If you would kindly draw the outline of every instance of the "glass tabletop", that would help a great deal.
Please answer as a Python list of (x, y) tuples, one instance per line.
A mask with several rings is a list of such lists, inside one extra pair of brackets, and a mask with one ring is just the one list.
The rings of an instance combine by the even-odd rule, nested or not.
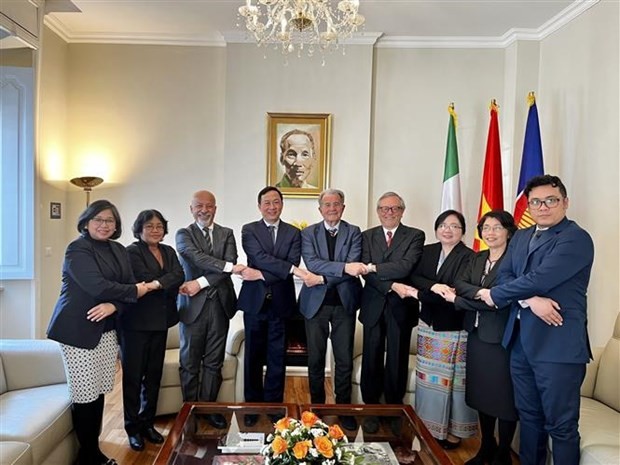
[(260, 451), (268, 434), (274, 431), (274, 423), (279, 419), (285, 417), (298, 418), (298, 407), (293, 404), (240, 404), (230, 405), (215, 403), (185, 403), (178, 415), (168, 437), (154, 463), (156, 465), (177, 465), (212, 464), (223, 465), (236, 464), (251, 465), (263, 463)]
[(315, 414), (328, 424), (339, 424), (354, 448), (363, 455), (371, 456), (367, 463), (413, 465), (452, 465), (451, 461), (409, 405), (308, 405), (300, 405), (300, 412), (309, 411)]

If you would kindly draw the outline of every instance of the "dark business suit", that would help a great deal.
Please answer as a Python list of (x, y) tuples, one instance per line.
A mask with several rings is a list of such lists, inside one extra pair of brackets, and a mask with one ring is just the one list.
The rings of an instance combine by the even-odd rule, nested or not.
[(365, 274), (365, 286), (363, 291), (359, 319), (364, 328), (363, 337), (363, 351), (361, 391), (364, 402), (368, 404), (378, 404), (383, 391), (386, 403), (401, 404), (406, 390), (411, 333), (418, 320), (418, 300), (411, 298), (402, 299), (390, 289), (394, 282), (409, 284), (410, 275), (420, 259), (425, 238), (423, 231), (400, 224), (394, 234), (390, 247), (388, 248), (383, 228), (379, 226), (365, 231), (362, 235), (362, 262), (376, 264), (376, 273)]
[(86, 318), (87, 311), (99, 304), (109, 302), (115, 305), (118, 314), (122, 313), (130, 303), (137, 302), (137, 290), (127, 251), (122, 245), (114, 241), (99, 242), (93, 239), (86, 233), (68, 245), (63, 266), (61, 292), (50, 321), (47, 332), (48, 338), (76, 347), (87, 349), (94, 349), (99, 342), (104, 331), (115, 329), (116, 315), (97, 322), (91, 321)]
[(497, 272), (504, 256), (501, 257), (485, 275), (489, 251), (485, 250), (477, 254), (454, 285), (457, 295), (454, 303), (456, 310), (464, 311), (463, 328), (468, 332), (466, 370), (466, 401), (469, 406), (492, 417), (513, 421), (517, 421), (512, 383), (509, 366), (509, 354), (501, 344), (509, 313), (508, 306), (501, 309), (487, 306), (483, 301), (476, 299), (477, 292), (482, 288), (490, 288), (497, 283)]
[(362, 241), (360, 228), (341, 220), (335, 237), (331, 237), (323, 221), (305, 228), (302, 232), (302, 256), (307, 269), (313, 273), (323, 276), (326, 284), (308, 287), (304, 284), (301, 290), (299, 302), (301, 313), (306, 317), (306, 331), (308, 347), (308, 366), (311, 403), (325, 404), (325, 392), (324, 388), (326, 348), (331, 326), (331, 338), (335, 361), (335, 385), (336, 403), (350, 404), (351, 400), (351, 388), (352, 360), (355, 325), (355, 314), (360, 305), (362, 287), (360, 279), (344, 273), (346, 263), (361, 261)]
[[(285, 320), (296, 312), (295, 288), (291, 268), (299, 265), (301, 253), (300, 234), (298, 229), (282, 221), (279, 222), (275, 245), (265, 222), (262, 219), (242, 226), (242, 246), (246, 254), (248, 266), (262, 272), (264, 280), (244, 281), (240, 292), (238, 306), (244, 313), (245, 338), (244, 381), (244, 394), (246, 402), (283, 402), (285, 374), (285, 355), (286, 345)], [(265, 364), (267, 369), (263, 385), (263, 368)]]
[(153, 426), (163, 368), (168, 328), (178, 323), (177, 302), (178, 290), (185, 278), (174, 248), (164, 244), (158, 245), (163, 261), (163, 268), (159, 263), (145, 242), (138, 241), (127, 247), (135, 277), (139, 281), (150, 282), (157, 279), (162, 288), (151, 292), (141, 298), (131, 309), (120, 316), (120, 327), (121, 357), (123, 369), (123, 406), (126, 432), (131, 436), (140, 433), (145, 429)]
[[(586, 296), (594, 254), (594, 247), (590, 235), (574, 222), (565, 218), (561, 222), (543, 232), (538, 239), (534, 239), (535, 227), (517, 231), (510, 243), (506, 256), (499, 270), (499, 285), (491, 289), (491, 297), (498, 307), (510, 305), (511, 309), (503, 341), (511, 350), (511, 369), (515, 392), (515, 400), (521, 423), (520, 459), (523, 465), (540, 465), (546, 462), (547, 437), (551, 435), (554, 464), (577, 465), (580, 458), (578, 425), (580, 398), (580, 386), (585, 375), (585, 365), (591, 357), (587, 331), (587, 309)], [(534, 296), (548, 297), (558, 303), (563, 320), (562, 326), (549, 326), (528, 308), (522, 308), (518, 301)]]
[(207, 253), (208, 247), (205, 234), (195, 222), (176, 233), (176, 245), (187, 282), (205, 276), (209, 284), (192, 297), (180, 294), (178, 302), (180, 325), (180, 374), (184, 401), (216, 401), (222, 380), (221, 369), (224, 361), (226, 340), (229, 327), (229, 321), (236, 313), (236, 297), (230, 274), (223, 271), (227, 263), (237, 264), (237, 247), (232, 229), (213, 223), (212, 242), (213, 255)]

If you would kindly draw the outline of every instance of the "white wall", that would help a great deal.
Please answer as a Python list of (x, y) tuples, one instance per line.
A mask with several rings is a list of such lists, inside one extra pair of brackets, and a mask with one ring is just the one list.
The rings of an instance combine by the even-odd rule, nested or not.
[[(432, 241), (432, 223), (439, 209), (448, 120), (447, 105), (454, 101), (459, 118), (458, 139), (465, 211), (471, 231), (478, 207), (483, 161), (489, 120), (488, 105), (493, 97), (500, 103), (500, 126), (507, 181), (505, 188), (506, 207), (511, 209), (520, 161), (529, 90), (537, 91), (546, 167), (565, 178), (571, 195), (571, 216), (592, 232), (599, 250), (591, 287), (592, 307), (590, 330), (594, 344), (601, 344), (610, 332), (610, 323), (618, 309), (618, 106), (618, 3), (602, 2), (541, 43), (515, 43), (507, 49), (374, 49), (370, 46), (348, 46), (346, 56), (329, 55), (326, 66), (291, 57), (286, 66), (277, 53), (266, 56), (253, 45), (230, 45), (225, 48), (68, 44), (68, 84), (67, 163), (64, 179), (79, 175), (99, 175), (107, 181), (93, 192), (93, 198), (108, 198), (119, 205), (124, 221), (123, 243), (132, 241), (128, 230), (139, 209), (158, 207), (171, 222), (167, 243), (173, 243), (174, 230), (191, 222), (188, 206), (192, 191), (203, 188), (212, 189), (218, 198), (217, 222), (234, 228), (238, 239), (241, 225), (258, 217), (255, 196), (266, 180), (266, 112), (332, 113), (333, 119), (331, 186), (343, 189), (347, 195), (346, 218), (364, 228), (377, 223), (373, 205), (383, 190), (400, 191), (409, 205), (404, 222), (424, 229)], [(67, 197), (65, 243), (75, 236), (74, 224), (84, 202), (84, 194), (64, 181)], [(316, 199), (286, 199), (284, 219), (318, 221)], [(58, 282), (59, 272), (55, 264), (41, 270), (43, 277)], [(42, 189), (41, 205), (46, 205), (51, 194)]]

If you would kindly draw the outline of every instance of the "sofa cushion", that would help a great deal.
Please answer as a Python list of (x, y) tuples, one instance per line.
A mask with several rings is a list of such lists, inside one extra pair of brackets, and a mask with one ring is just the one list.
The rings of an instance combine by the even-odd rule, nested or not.
[(29, 444), (10, 441), (0, 442), (0, 464), (5, 465), (30, 465), (32, 462), (32, 458)]
[(611, 338), (608, 342), (601, 356), (598, 369), (595, 388), (594, 389), (593, 398), (620, 412), (620, 339), (615, 338)]
[(180, 347), (180, 343), (179, 324), (173, 326), (168, 329), (166, 344), (166, 349), (177, 349)]
[(594, 445), (585, 447), (581, 451), (580, 465), (615, 465), (620, 463), (620, 450), (619, 446)]
[(620, 448), (620, 413), (613, 409), (593, 399), (581, 397), (580, 419), (579, 421), (580, 425), (579, 430), (581, 437), (581, 449), (585, 450), (587, 447), (606, 446), (611, 446), (616, 448)]
[(41, 386), (66, 383), (65, 371), (59, 345), (57, 342), (49, 340), (15, 340), (5, 339), (0, 341), (0, 349), (7, 389), (11, 391)]
[(161, 382), (161, 387), (180, 386), (179, 361), (179, 354), (180, 350), (178, 349), (170, 349), (166, 350), (164, 360)]
[(73, 429), (68, 391), (66, 383), (47, 386), (10, 391), (0, 396), (0, 410), (2, 414), (2, 420), (0, 424), (0, 441), (12, 441), (30, 443), (33, 463), (41, 463), (49, 454)]

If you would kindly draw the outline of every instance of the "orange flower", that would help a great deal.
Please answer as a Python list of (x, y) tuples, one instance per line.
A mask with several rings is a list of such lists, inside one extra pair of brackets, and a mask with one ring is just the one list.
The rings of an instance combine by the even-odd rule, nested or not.
[(304, 411), (302, 414), (301, 419), (302, 424), (308, 428), (312, 427), (319, 419), (314, 413), (308, 411)]
[(333, 438), (337, 440), (343, 439), (344, 435), (344, 434), (342, 430), (339, 426), (340, 425), (334, 424), (336, 425), (329, 426), (329, 435)]
[(280, 432), (285, 430), (290, 426), (290, 422), (292, 420), (288, 417), (284, 417), (277, 421), (275, 425), (275, 429)]
[(301, 441), (297, 442), (293, 448), (293, 453), (296, 458), (301, 460), (307, 456), (309, 449), (312, 445), (312, 442), (309, 440), (304, 440), (306, 441)]
[(273, 441), (272, 444), (272, 449), (275, 457), (281, 454), (287, 450), (288, 445), (286, 440), (279, 436), (276, 436)]
[(328, 459), (333, 457), (334, 453), (333, 448), (331, 441), (328, 437), (324, 436), (320, 436), (314, 439), (314, 444), (318, 452)]

